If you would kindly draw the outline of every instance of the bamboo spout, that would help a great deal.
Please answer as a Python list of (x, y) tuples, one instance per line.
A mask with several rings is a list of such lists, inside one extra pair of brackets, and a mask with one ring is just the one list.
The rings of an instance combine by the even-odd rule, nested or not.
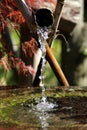
[[(61, 85), (65, 85), (63, 86), (68, 87), (69, 85), (69, 84), (59, 65), (56, 60), (51, 51), (48, 45), (48, 43), (46, 43), (47, 57), (46, 55), (47, 60), (49, 63), (51, 67), (55, 73), (56, 77), (57, 77), (61, 84)], [(25, 0), (14, 0), (17, 6), (22, 13), (24, 17), (27, 24), (29, 30), (32, 31), (33, 36), (35, 37), (37, 34), (36, 30), (36, 26), (33, 26), (33, 23), (35, 23), (34, 19), (35, 20), (32, 14), (32, 11), (29, 9), (24, 1)], [(54, 38), (59, 24), (60, 16), (63, 5), (64, 0), (59, 0), (59, 2), (57, 2), (56, 10), (54, 14), (55, 14), (54, 19), (54, 24), (53, 21), (53, 15), (50, 11), (50, 15), (52, 19), (50, 20), (52, 20), (50, 24), (49, 24), (46, 26), (52, 25), (52, 30), (53, 30), (49, 37), (50, 37), (49, 42), (50, 47), (52, 42), (52, 41)], [(37, 72), (36, 79), (34, 81), (40, 80), (38, 79), (39, 75)], [(42, 20), (41, 17), (40, 20)], [(48, 21), (50, 21), (49, 19)], [(52, 24), (53, 22), (53, 26)], [(39, 72), (39, 69), (38, 70)]]
[(52, 26), (54, 20), (53, 15), (53, 14), (50, 10), (45, 8), (40, 8), (42, 9), (37, 10), (36, 15), (36, 24), (37, 22), (38, 26), (43, 27), (47, 27)]
[(47, 60), (50, 64), (50, 65), (53, 70), (55, 74), (58, 79), (59, 81), (60, 79), (61, 84), (65, 86), (65, 88), (69, 87), (70, 86), (63, 72), (55, 58), (51, 51), (47, 42), (46, 41), (46, 45), (47, 57), (46, 55)]
[(17, 6), (22, 13), (24, 17), (28, 27), (30, 30), (31, 31), (32, 29), (32, 33), (35, 33), (36, 31), (36, 27), (32, 25), (36, 24), (35, 23), (34, 17), (32, 13), (32, 9), (28, 8), (27, 3), (26, 5), (25, 1), (21, 0), (14, 0)]

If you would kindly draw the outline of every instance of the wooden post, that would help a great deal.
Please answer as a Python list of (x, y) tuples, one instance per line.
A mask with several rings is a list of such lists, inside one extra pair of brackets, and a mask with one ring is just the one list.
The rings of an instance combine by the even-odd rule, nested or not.
[[(62, 11), (64, 3), (64, 0), (58, 0), (56, 8), (54, 14), (54, 22), (51, 28), (52, 31), (51, 32), (49, 35), (49, 37), (47, 41), (47, 42), (50, 48), (52, 44), (52, 43), (56, 36), (56, 34), (58, 30), (59, 23), (61, 16)], [(50, 56), (49, 58), (49, 53), (47, 53), (47, 57), (46, 55), (47, 60), (49, 63), (51, 67), (55, 74), (55, 75), (57, 78), (61, 86), (62, 85), (69, 86), (69, 85), (67, 82), (66, 84), (62, 82), (62, 78), (61, 80), (60, 77), (58, 73), (56, 71), (53, 61), (52, 61)], [(41, 60), (38, 66), (38, 69), (34, 80), (33, 83), (34, 86), (38, 86), (38, 85), (40, 81), (39, 77), (40, 73), (41, 62), (42, 62)]]
[(64, 0), (58, 0), (56, 8), (54, 14), (54, 22), (51, 28), (52, 30), (52, 31), (49, 35), (49, 37), (47, 41), (49, 45), (50, 46), (51, 46), (53, 41), (55, 38), (58, 31), (58, 28), (60, 20), (63, 7), (64, 3)]
[(50, 64), (50, 65), (54, 72), (57, 78), (61, 83), (61, 85), (62, 85), (66, 88), (70, 86), (61, 68), (57, 61), (52, 53), (50, 48), (49, 47), (48, 43), (46, 43), (46, 47), (47, 57), (46, 55), (47, 60)]

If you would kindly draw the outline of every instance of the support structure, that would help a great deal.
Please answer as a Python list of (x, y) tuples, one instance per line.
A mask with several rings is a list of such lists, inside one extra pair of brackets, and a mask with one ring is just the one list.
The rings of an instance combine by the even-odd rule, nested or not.
[[(52, 42), (54, 39), (58, 30), (59, 23), (62, 11), (63, 6), (64, 4), (64, 0), (58, 0), (58, 2), (55, 10), (54, 17), (54, 22), (51, 28), (52, 31), (51, 32), (49, 35), (48, 44), (46, 44), (47, 55), (46, 57), (51, 67), (55, 74), (55, 75), (59, 81), (60, 83), (60, 85), (68, 87), (69, 85), (69, 84), (62, 71), (56, 60), (51, 52), (50, 47), (49, 49), (49, 45), (51, 47)], [(31, 18), (31, 15), (29, 9), (25, 7), (27, 6), (23, 5), (24, 4), (22, 0), (14, 0), (16, 3), (18, 7), (22, 13), (25, 18), (26, 22), (27, 25), (30, 30), (31, 26), (31, 23), (33, 16)], [(34, 86), (38, 86), (39, 82), (39, 78), (40, 72), (41, 61), (40, 61), (37, 72), (36, 76), (33, 83)], [(34, 25), (34, 31), (35, 33), (32, 33), (34, 38), (35, 35), (36, 36), (36, 32), (35, 28), (36, 29)], [(18, 3), (18, 2), (20, 2), (20, 7)], [(29, 12), (29, 16), (28, 14)], [(30, 23), (29, 21), (30, 19)]]
[(61, 85), (65, 86), (65, 88), (69, 87), (69, 84), (60, 66), (52, 53), (50, 48), (49, 47), (49, 46), (46, 42), (46, 50), (47, 54), (46, 58), (54, 72), (57, 78), (61, 84)]

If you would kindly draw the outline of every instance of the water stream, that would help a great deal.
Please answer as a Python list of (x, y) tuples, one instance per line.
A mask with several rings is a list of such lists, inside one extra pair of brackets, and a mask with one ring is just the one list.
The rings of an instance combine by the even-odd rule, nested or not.
[(41, 71), (41, 75), (39, 76), (40, 80), (40, 86), (42, 89), (42, 99), (44, 103), (46, 101), (45, 90), (44, 81), (45, 75), (44, 77), (45, 68), (46, 60), (45, 55), (46, 57), (46, 51), (45, 44), (48, 37), (48, 29), (46, 28), (42, 29), (44, 28), (38, 28), (37, 31), (39, 41), (41, 50), (42, 52), (42, 62)]
[(39, 115), (39, 118), (43, 129), (46, 130), (48, 129), (46, 128), (50, 125), (47, 123), (47, 119), (49, 118), (47, 111), (49, 111), (55, 107), (55, 104), (51, 103), (48, 102), (45, 94), (44, 77), (45, 78), (44, 74), (45, 70), (46, 60), (45, 56), (46, 58), (46, 48), (45, 47), (46, 41), (48, 38), (48, 29), (46, 28), (38, 28), (37, 30), (38, 38), (40, 45), (40, 46), (42, 53), (42, 63), (41, 70), (41, 74), (39, 78), (40, 78), (40, 86), (42, 89), (42, 98), (40, 102), (36, 105), (36, 110), (38, 111), (37, 115)]

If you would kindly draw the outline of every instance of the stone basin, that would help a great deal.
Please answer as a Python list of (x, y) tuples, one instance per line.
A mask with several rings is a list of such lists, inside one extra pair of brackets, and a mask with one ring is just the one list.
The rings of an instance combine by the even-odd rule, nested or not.
[(87, 130), (87, 89), (85, 86), (84, 88), (78, 87), (69, 87), (71, 88), (66, 90), (58, 89), (62, 87), (48, 88), (46, 88), (45, 94), (46, 100), (45, 104), (42, 104), (42, 92), (41, 88), (28, 88), (30, 87), (26, 88), (6, 89), (4, 89), (0, 90), (0, 130)]

